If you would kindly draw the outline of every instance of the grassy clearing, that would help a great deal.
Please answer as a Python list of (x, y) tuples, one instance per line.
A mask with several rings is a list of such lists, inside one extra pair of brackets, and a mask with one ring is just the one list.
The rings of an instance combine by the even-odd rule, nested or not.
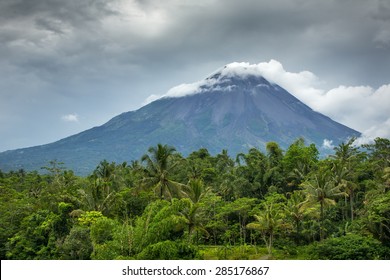
[(270, 255), (265, 247), (249, 245), (243, 246), (200, 246), (200, 253), (205, 260), (267, 260), (284, 260), (305, 259), (304, 251), (304, 247), (284, 248), (274, 249), (273, 255)]

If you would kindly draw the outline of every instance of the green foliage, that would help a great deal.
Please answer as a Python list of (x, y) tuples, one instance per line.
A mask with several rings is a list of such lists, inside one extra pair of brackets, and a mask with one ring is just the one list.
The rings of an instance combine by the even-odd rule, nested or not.
[(390, 244), (390, 192), (386, 192), (385, 194), (379, 195), (376, 196), (367, 200), (367, 206), (365, 209), (365, 214), (363, 217), (369, 231), (377, 238), (385, 243)]
[(262, 247), (256, 246), (251, 246), (247, 245), (237, 246), (224, 245), (222, 246), (204, 246), (199, 250), (204, 259), (209, 260), (250, 260), (269, 259), (270, 257), (268, 254), (267, 249)]
[(285, 212), (287, 220), (291, 223), (293, 230), (291, 234), (291, 238), (298, 244), (303, 243), (303, 238), (304, 222), (310, 218), (314, 218), (314, 214), (317, 210), (315, 206), (310, 205), (307, 195), (304, 191), (300, 190), (288, 194), (287, 199), (286, 205), (284, 207)]
[(94, 244), (102, 244), (108, 241), (109, 241), (113, 240), (114, 230), (116, 223), (115, 221), (106, 217), (101, 217), (97, 219), (91, 224), (90, 231), (90, 235), (91, 239)]
[(21, 170), (5, 173), (0, 171), (0, 259), (192, 259), (196, 258), (225, 259), (300, 259), (310, 258), (343, 259), (388, 259), (390, 242), (390, 140), (378, 138), (371, 144), (359, 148), (352, 139), (335, 147), (334, 154), (324, 159), (319, 159), (317, 148), (312, 144), (306, 145), (303, 139), (298, 139), (284, 153), (276, 142), (267, 143), (265, 152), (251, 147), (248, 152), (239, 154), (233, 161), (227, 150), (222, 150), (219, 154), (213, 155), (203, 148), (185, 157), (175, 152), (173, 147), (160, 144), (150, 148), (139, 161), (119, 164), (103, 160), (89, 177), (78, 177), (59, 162), (53, 161), (40, 173)]
[(89, 260), (91, 256), (93, 250), (93, 246), (90, 237), (90, 232), (89, 228), (82, 226), (74, 226), (66, 237), (62, 246), (63, 254), (62, 259), (79, 260)]
[[(132, 227), (126, 224), (122, 225), (112, 220), (106, 218), (100, 225), (98, 230), (95, 229), (95, 233), (93, 233), (91, 228), (91, 238), (93, 241), (93, 251), (91, 255), (91, 259), (101, 260), (124, 259), (133, 259), (133, 231)], [(95, 223), (92, 228), (96, 226)], [(97, 233), (103, 233), (98, 235)]]
[(194, 246), (184, 243), (167, 240), (165, 241), (159, 242), (148, 246), (139, 254), (137, 256), (138, 259), (145, 260), (186, 260), (199, 259), (200, 257), (198, 250)]
[(55, 258), (57, 249), (55, 245), (55, 226), (59, 220), (59, 216), (47, 210), (39, 210), (39, 211), (30, 215), (23, 219), (19, 231), (13, 237), (9, 239), (8, 245), (7, 258), (12, 259), (46, 259)]
[(279, 194), (273, 193), (266, 197), (266, 198), (261, 204), (259, 213), (254, 215), (255, 221), (247, 225), (248, 229), (259, 231), (267, 247), (268, 253), (272, 255), (273, 246), (275, 235), (279, 232), (277, 231), (286, 230), (290, 228), (283, 210), (285, 201), (285, 197)]
[(151, 201), (155, 200), (155, 195), (151, 192), (136, 189), (135, 187), (130, 189), (124, 189), (118, 193), (119, 198), (116, 200), (119, 202), (112, 207), (112, 213), (115, 213), (117, 217), (119, 217), (124, 220), (131, 218), (131, 219), (141, 215), (147, 206)]
[(283, 168), (289, 182), (289, 191), (295, 190), (304, 180), (306, 175), (317, 167), (319, 153), (317, 149), (314, 144), (310, 144), (309, 146), (305, 146), (304, 139), (301, 138), (294, 142), (287, 150), (282, 160)]
[(103, 217), (103, 214), (101, 212), (97, 211), (88, 211), (84, 213), (82, 213), (80, 218), (78, 218), (78, 222), (82, 225), (89, 226), (93, 224), (98, 220)]
[(144, 184), (148, 187), (152, 188), (159, 197), (161, 199), (171, 199), (175, 197), (181, 197), (183, 185), (179, 183), (172, 180), (171, 175), (172, 169), (179, 163), (178, 161), (174, 162), (173, 157), (176, 148), (166, 145), (158, 144), (157, 147), (151, 147), (148, 149), (148, 153), (143, 156), (141, 160), (146, 163), (144, 182)]
[(311, 258), (316, 259), (341, 260), (363, 260), (386, 259), (390, 259), (390, 249), (382, 245), (380, 241), (368, 236), (363, 236), (355, 234), (348, 234), (348, 235), (336, 238), (331, 238), (315, 244), (308, 249)]
[(306, 180), (302, 185), (307, 195), (308, 203), (312, 204), (318, 204), (320, 212), (320, 239), (324, 238), (325, 231), (324, 226), (325, 218), (325, 214), (326, 208), (336, 205), (335, 198), (340, 197), (348, 195), (340, 190), (340, 185), (336, 184), (329, 171), (327, 170), (320, 170), (315, 173)]
[(186, 220), (180, 213), (185, 207), (188, 207), (188, 202), (184, 200), (179, 200), (175, 199), (170, 202), (163, 200), (159, 200), (151, 203), (145, 210), (142, 216), (136, 219), (134, 229), (134, 248), (137, 253), (142, 251), (145, 247), (162, 241), (179, 239), (183, 236), (185, 228)]
[(29, 202), (28, 196), (13, 189), (12, 188), (0, 186), (0, 249), (0, 259), (6, 259), (6, 255), (7, 251), (6, 244), (9, 238), (18, 232), (20, 229), (23, 218), (30, 214), (32, 210), (32, 206)]

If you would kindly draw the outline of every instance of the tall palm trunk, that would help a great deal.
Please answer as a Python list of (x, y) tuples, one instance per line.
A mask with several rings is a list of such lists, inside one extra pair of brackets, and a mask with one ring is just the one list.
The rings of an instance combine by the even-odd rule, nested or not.
[(354, 219), (354, 206), (353, 195), (353, 191), (351, 191), (350, 198), (350, 205), (351, 217), (351, 221), (355, 220)]
[(322, 241), (324, 237), (323, 227), (324, 217), (324, 204), (321, 200), (320, 205), (320, 240)]
[(273, 232), (271, 232), (269, 236), (267, 247), (268, 254), (271, 255), (272, 255), (273, 241)]

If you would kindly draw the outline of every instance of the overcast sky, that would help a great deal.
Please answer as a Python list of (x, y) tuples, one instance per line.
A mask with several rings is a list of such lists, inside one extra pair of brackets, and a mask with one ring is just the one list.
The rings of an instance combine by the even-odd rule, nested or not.
[(224, 65), (233, 62), (244, 62), (261, 66), (266, 76), (287, 89), (314, 109), (362, 132), (368, 137), (390, 137), (390, 0), (271, 0), (104, 0), (0, 0), (0, 151), (48, 143), (104, 123), (115, 115), (141, 107), (150, 96), (162, 96), (176, 85), (198, 81)]

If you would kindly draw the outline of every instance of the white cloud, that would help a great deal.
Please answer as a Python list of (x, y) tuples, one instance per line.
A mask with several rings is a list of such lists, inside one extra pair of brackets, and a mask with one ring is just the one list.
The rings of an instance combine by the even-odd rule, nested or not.
[(143, 106), (153, 102), (154, 101), (160, 98), (161, 98), (161, 96), (153, 94), (151, 95), (145, 99), (145, 100), (142, 104)]
[(143, 105), (146, 105), (158, 99), (166, 97), (180, 97), (188, 95), (196, 94), (200, 92), (200, 87), (202, 83), (201, 81), (190, 84), (181, 84), (170, 89), (167, 93), (163, 95), (159, 95), (153, 94), (147, 97), (143, 103)]
[(163, 97), (178, 97), (195, 94), (201, 92), (201, 86), (204, 86), (208, 84), (207, 80), (203, 80), (194, 83), (188, 84), (182, 84), (174, 87), (169, 90)]
[[(216, 73), (220, 72), (224, 77), (239, 76), (246, 76), (250, 75), (261, 76), (270, 81), (283, 87), (287, 90), (292, 93), (298, 98), (315, 99), (316, 95), (323, 94), (323, 90), (315, 88), (316, 85), (320, 83), (319, 79), (312, 73), (308, 71), (303, 71), (298, 73), (294, 73), (285, 71), (281, 63), (275, 60), (270, 60), (270, 61), (257, 64), (252, 64), (245, 62), (235, 62), (228, 64), (224, 67), (214, 72), (211, 76)], [(206, 88), (212, 86), (219, 81), (216, 79), (205, 79), (194, 83), (178, 85), (170, 89), (166, 94), (160, 97), (178, 97), (195, 94), (202, 92), (202, 88)], [(152, 97), (151, 95), (148, 99)]]
[(322, 95), (324, 91), (321, 89), (317, 88), (321, 83), (317, 76), (311, 72), (307, 71), (302, 71), (297, 73), (289, 72), (284, 69), (282, 64), (278, 61), (274, 60), (270, 60), (269, 62), (264, 62), (258, 64), (259, 73), (265, 78), (271, 82), (275, 83), (286, 89), (288, 91), (301, 100), (305, 99), (305, 103), (314, 101), (318, 95)]
[(65, 122), (79, 122), (78, 116), (75, 112), (74, 114), (70, 114), (64, 115), (60, 118)]
[(335, 120), (359, 131), (363, 133), (363, 135), (359, 142), (366, 142), (377, 137), (381, 137), (390, 138), (390, 115), (389, 111), (390, 101), (390, 85), (384, 85), (376, 90), (367, 86), (358, 86), (352, 87), (340, 86), (326, 92), (322, 95), (319, 95), (311, 102), (302, 97), (302, 101), (305, 102), (314, 109), (330, 117)]
[(157, 95), (153, 94), (146, 98), (144, 102), (145, 105), (150, 103), (160, 98), (171, 97), (181, 97), (189, 95), (197, 94), (202, 92), (206, 89), (216, 84), (218, 80), (214, 79), (206, 79), (192, 83), (184, 83), (169, 89), (167, 93), (163, 95)]
[(376, 138), (378, 137), (390, 139), (390, 118), (389, 118), (383, 122), (379, 122), (368, 129), (362, 132), (362, 136), (358, 138), (355, 142), (355, 144), (359, 145), (371, 142)]
[(333, 142), (332, 140), (324, 139), (322, 147), (326, 149), (333, 149), (335, 146), (334, 147)]

